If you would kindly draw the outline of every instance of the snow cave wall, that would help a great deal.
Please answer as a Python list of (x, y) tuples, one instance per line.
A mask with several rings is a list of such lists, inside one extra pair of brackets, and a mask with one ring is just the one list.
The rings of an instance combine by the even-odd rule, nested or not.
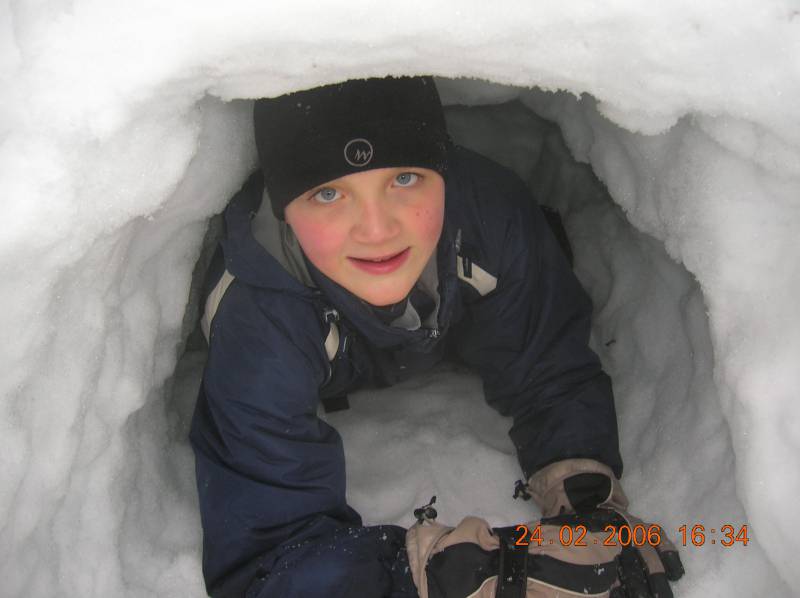
[[(418, 73), (486, 79), (496, 83), (438, 80), (446, 104), (505, 105), (487, 112), (448, 111), (453, 133), (513, 167), (565, 214), (577, 255), (576, 268), (596, 303), (595, 344), (615, 382), (628, 490), (640, 514), (676, 528), (683, 523), (750, 523), (755, 542), (735, 551), (683, 549), (688, 574), (677, 595), (756, 594), (759, 587), (784, 596), (800, 579), (789, 557), (797, 548), (798, 443), (800, 324), (797, 320), (800, 147), (797, 12), (782, 2), (686, 3), (643, 9), (631, 1), (600, 8), (509, 3), (504, 11), (467, 3), (348, 5), (230, 3), (225, 13), (186, 3), (128, 5), (79, 1), (0, 5), (0, 179), (6, 195), (0, 250), (0, 328), (5, 335), (0, 362), (0, 567), (8, 596), (105, 595), (202, 595), (199, 562), (200, 534), (185, 427), (202, 353), (189, 351), (175, 370), (192, 314), (190, 283), (209, 223), (254, 164), (248, 99), (355, 77)], [(525, 518), (524, 507), (481, 495), (481, 501), (452, 500), (454, 517), (483, 508), (489, 518)], [(354, 505), (367, 502), (358, 490), (378, 474), (362, 463), (349, 473)], [(478, 384), (453, 371), (444, 392), (478, 396)], [(375, 519), (397, 517), (410, 507), (389, 496), (373, 509)], [(488, 453), (503, 479), (517, 475), (507, 458)], [(358, 424), (344, 419), (336, 426), (356, 444)], [(365, 406), (360, 421), (391, 428)], [(607, 187), (609, 195), (589, 181), (592, 170)], [(561, 133), (531, 115), (529, 111), (558, 124)]]

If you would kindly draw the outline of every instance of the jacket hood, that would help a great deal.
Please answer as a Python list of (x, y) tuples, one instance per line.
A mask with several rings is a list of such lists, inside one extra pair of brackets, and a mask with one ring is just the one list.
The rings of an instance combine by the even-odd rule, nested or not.
[(290, 273), (270, 251), (256, 239), (253, 233), (253, 221), (257, 214), (262, 203), (262, 195), (264, 187), (263, 177), (260, 170), (253, 173), (229, 203), (224, 213), (225, 227), (225, 237), (221, 243), (224, 255), (226, 269), (236, 278), (252, 286), (271, 289), (276, 291), (293, 293), (308, 297), (312, 296), (312, 289)]

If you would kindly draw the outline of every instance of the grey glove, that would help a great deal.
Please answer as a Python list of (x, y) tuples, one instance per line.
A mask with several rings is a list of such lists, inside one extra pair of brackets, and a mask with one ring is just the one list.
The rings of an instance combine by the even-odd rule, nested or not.
[[(619, 546), (606, 546), (601, 542), (602, 532), (597, 526), (583, 537), (585, 547), (564, 546), (559, 536), (563, 531), (560, 525), (553, 525), (532, 521), (525, 525), (493, 530), (484, 519), (466, 516), (454, 529), (430, 520), (419, 521), (406, 534), (406, 544), (411, 572), (421, 598), (564, 598), (568, 596), (591, 596), (595, 598), (612, 598), (622, 588), (617, 575), (616, 561), (622, 553)], [(524, 529), (537, 534), (537, 540), (531, 541)]]
[(492, 529), (485, 520), (469, 516), (455, 527), (447, 527), (435, 521), (437, 515), (431, 504), (414, 511), (418, 521), (406, 534), (406, 546), (412, 575), (421, 598), (563, 598), (567, 596), (592, 596), (596, 598), (669, 598), (673, 595), (668, 583), (683, 576), (683, 568), (675, 548), (658, 525), (647, 525), (626, 511), (628, 500), (610, 469), (601, 463), (587, 459), (571, 459), (552, 464), (530, 478), (527, 487), (545, 515), (542, 519), (521, 525)]
[(610, 531), (617, 530), (616, 542), (622, 549), (618, 559), (618, 574), (625, 597), (646, 597), (669, 598), (673, 596), (668, 581), (676, 581), (683, 576), (684, 570), (676, 548), (659, 526), (644, 523), (627, 512), (628, 500), (619, 482), (609, 467), (592, 459), (568, 459), (546, 466), (528, 479), (527, 489), (543, 513), (542, 523), (554, 525), (580, 525), (572, 522), (592, 520)]

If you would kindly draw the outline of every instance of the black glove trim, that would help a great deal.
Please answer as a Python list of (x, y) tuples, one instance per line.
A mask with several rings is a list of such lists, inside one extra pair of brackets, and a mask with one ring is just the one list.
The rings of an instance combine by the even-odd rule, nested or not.
[(668, 551), (659, 549), (658, 554), (666, 572), (666, 578), (670, 581), (677, 581), (683, 577), (685, 571), (681, 561), (679, 555), (676, 551)]
[(588, 532), (601, 532), (605, 531), (608, 525), (613, 525), (618, 526), (626, 523), (625, 519), (615, 512), (610, 510), (600, 509), (585, 514), (577, 513), (569, 513), (558, 515), (553, 517), (541, 518), (540, 522), (542, 526), (547, 525), (559, 527), (566, 525), (573, 527), (580, 525), (585, 526)]
[(569, 501), (576, 512), (586, 512), (594, 510), (599, 505), (609, 499), (612, 488), (612, 483), (609, 477), (600, 473), (580, 473), (565, 479), (563, 483), (565, 492)]
[(616, 579), (616, 573), (613, 562), (589, 565), (580, 565), (567, 563), (545, 555), (529, 555), (527, 566), (527, 576), (550, 585), (577, 593), (590, 594), (596, 594), (608, 591)]
[(428, 594), (429, 598), (462, 598), (473, 593), (489, 578), (497, 574), (499, 563), (499, 550), (485, 551), (476, 544), (470, 543), (460, 543), (450, 546), (431, 557), (426, 567), (427, 583)]
[[(486, 551), (472, 543), (458, 543), (450, 546), (431, 557), (426, 567), (428, 598), (460, 598), (474, 594), (487, 579), (498, 575), (500, 568), (500, 550)], [(617, 568), (613, 562), (582, 565), (567, 563), (546, 555), (527, 554), (526, 577), (559, 588), (579, 594), (598, 594), (609, 590), (617, 578)]]

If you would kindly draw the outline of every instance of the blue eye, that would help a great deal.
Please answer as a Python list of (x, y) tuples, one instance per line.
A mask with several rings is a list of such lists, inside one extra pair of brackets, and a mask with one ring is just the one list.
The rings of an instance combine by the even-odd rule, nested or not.
[(410, 186), (414, 184), (418, 181), (420, 177), (418, 174), (410, 172), (405, 172), (396, 176), (396, 181), (400, 186), (405, 187)]
[(339, 198), (341, 195), (335, 188), (325, 187), (316, 192), (312, 197), (321, 203), (331, 203)]

